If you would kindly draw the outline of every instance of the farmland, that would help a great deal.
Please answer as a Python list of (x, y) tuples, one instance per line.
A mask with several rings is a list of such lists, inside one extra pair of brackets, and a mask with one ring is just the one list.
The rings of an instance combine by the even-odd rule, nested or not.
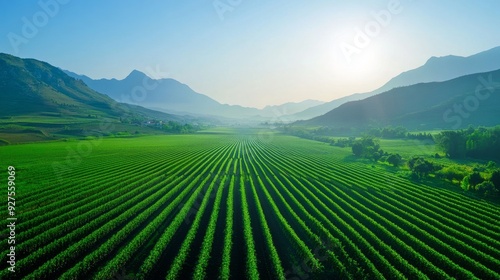
[[(2, 246), (2, 267), (0, 278), (53, 279), (218, 279), (330, 279), (334, 278), (351, 279), (500, 279), (500, 205), (464, 196), (452, 190), (416, 183), (364, 163), (349, 160), (350, 150), (300, 138), (251, 129), (221, 129), (192, 135), (174, 135), (29, 144), (0, 147), (3, 171), (9, 166), (16, 167), (16, 274), (7, 271), (7, 246)], [(7, 175), (0, 177), (0, 183), (5, 187), (7, 179)], [(3, 226), (2, 237), (8, 236), (8, 231)]]

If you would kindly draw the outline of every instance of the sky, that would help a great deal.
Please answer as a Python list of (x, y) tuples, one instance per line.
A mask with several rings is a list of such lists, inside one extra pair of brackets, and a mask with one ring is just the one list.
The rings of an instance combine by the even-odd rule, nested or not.
[(0, 0), (0, 52), (45, 61), (55, 66), (94, 78), (109, 78), (124, 79), (134, 68), (154, 78), (173, 78), (222, 103), (261, 108), (265, 106), (312, 99), (329, 101), (351, 94), (371, 91), (381, 86), (400, 73), (423, 65), (430, 57), (450, 55), (468, 56), (500, 45), (500, 0), (471, 1), (457, 0), (362, 0), (358, 1), (336, 0), (190, 0), (108, 1), (86, 0), (54, 0), (16, 1)]

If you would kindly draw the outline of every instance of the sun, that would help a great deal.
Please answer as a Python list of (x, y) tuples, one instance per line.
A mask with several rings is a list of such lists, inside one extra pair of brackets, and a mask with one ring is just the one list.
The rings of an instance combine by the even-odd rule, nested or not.
[(366, 49), (357, 54), (352, 56), (351, 59), (344, 64), (344, 68), (347, 74), (354, 75), (364, 75), (372, 73), (378, 69), (382, 68), (381, 62), (380, 62), (376, 52), (368, 49)]
[(369, 91), (374, 89), (381, 84), (381, 76), (386, 71), (387, 63), (391, 63), (388, 61), (384, 61), (383, 53), (384, 49), (380, 46), (371, 43), (370, 45), (351, 56), (348, 60), (337, 47), (331, 54), (328, 67), (329, 69), (331, 83), (337, 88), (337, 91), (345, 94), (349, 94)]

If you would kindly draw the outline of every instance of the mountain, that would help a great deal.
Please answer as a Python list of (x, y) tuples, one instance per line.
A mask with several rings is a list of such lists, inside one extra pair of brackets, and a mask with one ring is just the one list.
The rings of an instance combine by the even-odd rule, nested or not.
[(105, 93), (116, 101), (139, 105), (154, 109), (176, 114), (186, 114), (198, 116), (217, 116), (227, 120), (227, 118), (238, 119), (253, 119), (257, 121), (272, 119), (288, 114), (292, 114), (323, 103), (320, 101), (311, 100), (295, 103), (291, 102), (275, 106), (268, 106), (261, 110), (254, 108), (232, 105), (222, 104), (211, 98), (203, 94), (197, 93), (188, 86), (173, 79), (152, 79), (140, 71), (134, 70), (125, 78), (121, 80), (113, 79), (101, 79), (95, 80), (83, 75), (78, 74), (65, 70), (68, 75), (81, 80), (91, 88), (99, 92)]
[(325, 114), (307, 121), (298, 122), (298, 124), (330, 126), (339, 128), (396, 125), (401, 125), (411, 129), (452, 129), (463, 128), (470, 124), (476, 126), (480, 125), (489, 126), (500, 124), (500, 70), (490, 72), (468, 75), (442, 82), (421, 83), (409, 86), (395, 88), (388, 91), (362, 100), (348, 102)]
[[(109, 97), (90, 88), (82, 81), (69, 76), (59, 69), (47, 63), (33, 59), (23, 59), (10, 55), (0, 53), (0, 105), (0, 136), (27, 131), (36, 132), (45, 136), (53, 133), (58, 134), (63, 134), (69, 131), (78, 131), (83, 132), (84, 129), (97, 130), (103, 122), (112, 122), (117, 130), (137, 130), (132, 123), (138, 123), (142, 120), (153, 120), (174, 121), (184, 123), (189, 120), (184, 117), (159, 112), (133, 105), (118, 103)], [(6, 136), (11, 138), (12, 134)]]
[(77, 74), (69, 71), (64, 71), (69, 75), (81, 80), (90, 87), (95, 90), (106, 94), (115, 100), (131, 104), (136, 104), (147, 107), (172, 113), (196, 115), (200, 116), (207, 115), (214, 115), (224, 117), (235, 118), (250, 117), (259, 115), (259, 110), (235, 105), (230, 105), (222, 104), (205, 95), (196, 92), (188, 86), (173, 79), (152, 79), (145, 74), (134, 69), (127, 77), (121, 80), (113, 79), (104, 79), (94, 80), (86, 76)]
[(296, 114), (309, 108), (320, 105), (326, 103), (322, 101), (308, 99), (301, 102), (290, 102), (279, 105), (267, 106), (262, 109), (263, 114), (267, 116), (273, 116), (278, 117)]
[(0, 105), (0, 116), (10, 116), (28, 114), (50, 113), (64, 116), (83, 117), (88, 117), (89, 114), (104, 117), (115, 117), (127, 114), (154, 114), (172, 120), (181, 118), (180, 117), (163, 113), (155, 112), (148, 109), (121, 103), (118, 103), (109, 97), (90, 88), (82, 81), (69, 76), (59, 69), (47, 63), (33, 59), (23, 59), (10, 55), (0, 53), (0, 97), (3, 101)]
[(359, 100), (371, 96), (371, 93), (360, 94), (354, 94), (337, 99), (315, 106), (311, 107), (299, 112), (292, 114), (286, 117), (295, 120), (306, 120), (324, 114), (329, 111), (341, 105), (350, 101)]
[(140, 104), (146, 106), (153, 106), (160, 107), (164, 109), (179, 112), (195, 112), (200, 113), (200, 104), (208, 108), (216, 107), (219, 103), (212, 99), (204, 95), (195, 92), (187, 86), (173, 79), (169, 79), (153, 80), (140, 71), (134, 70), (127, 77), (122, 80), (112, 79), (104, 79), (94, 80), (86, 76), (73, 73), (69, 71), (64, 71), (69, 75), (75, 78), (80, 79), (91, 88), (97, 91), (105, 94), (117, 101), (132, 104)]
[(0, 113), (2, 116), (26, 114), (41, 112), (45, 112), (76, 115), (82, 115), (90, 113), (101, 112), (103, 116), (110, 116), (119, 114), (113, 110), (111, 105), (113, 100), (88, 88), (84, 83), (68, 76), (58, 69), (46, 63), (32, 59), (22, 59), (6, 54), (0, 54), (0, 98), (4, 101), (0, 103)]
[(435, 82), (444, 81), (471, 74), (492, 71), (500, 68), (500, 46), (474, 55), (466, 57), (454, 56), (432, 57), (422, 66), (418, 68), (404, 72), (393, 78), (381, 87), (373, 91), (365, 93), (359, 93), (337, 99), (318, 106), (312, 107), (301, 112), (294, 114), (291, 117), (295, 119), (307, 119), (322, 115), (335, 108), (349, 101), (360, 100), (389, 90), (398, 87), (411, 85), (426, 82)]

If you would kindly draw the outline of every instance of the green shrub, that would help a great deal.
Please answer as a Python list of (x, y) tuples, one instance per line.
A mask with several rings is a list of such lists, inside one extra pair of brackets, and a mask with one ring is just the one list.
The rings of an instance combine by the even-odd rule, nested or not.
[(500, 169), (496, 169), (492, 174), (490, 180), (496, 188), (496, 189), (500, 191)]
[(390, 154), (387, 158), (387, 162), (393, 165), (394, 166), (398, 166), (400, 165), (402, 161), (402, 157), (398, 154)]
[(476, 185), (475, 189), (479, 194), (486, 195), (490, 195), (497, 191), (493, 183), (489, 181), (485, 181), (481, 183), (477, 185)]
[(467, 177), (467, 175), (471, 172), (462, 166), (458, 165), (450, 165), (452, 166), (447, 166), (436, 172), (437, 177), (451, 181), (455, 180), (460, 181), (462, 181), (466, 175)]
[(442, 167), (424, 159), (424, 158), (420, 157), (416, 157), (414, 156), (407, 163), (409, 168), (412, 172), (413, 177), (422, 178), (426, 176), (431, 173), (441, 169)]
[(465, 190), (475, 190), (477, 185), (478, 185), (484, 182), (484, 180), (481, 175), (477, 172), (475, 172), (466, 176), (465, 176), (461, 183), (462, 188)]

